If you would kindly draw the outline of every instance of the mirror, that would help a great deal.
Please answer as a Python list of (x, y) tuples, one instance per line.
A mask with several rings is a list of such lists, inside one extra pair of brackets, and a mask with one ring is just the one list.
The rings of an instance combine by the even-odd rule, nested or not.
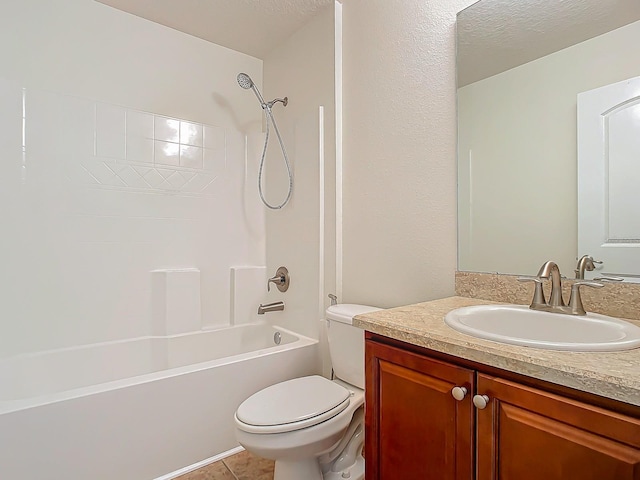
[[(458, 14), (457, 26), (458, 118), (458, 269), (464, 271), (533, 275), (545, 260), (555, 260), (565, 275), (573, 277), (577, 257), (595, 252), (578, 250), (578, 214), (577, 95), (581, 93), (640, 76), (640, 2), (630, 0), (481, 0)], [(601, 178), (586, 177), (581, 182), (604, 182)], [(634, 106), (640, 119), (639, 100)], [(637, 255), (640, 248), (627, 249)], [(620, 273), (640, 275), (640, 271)], [(603, 265), (601, 271), (613, 274)]]

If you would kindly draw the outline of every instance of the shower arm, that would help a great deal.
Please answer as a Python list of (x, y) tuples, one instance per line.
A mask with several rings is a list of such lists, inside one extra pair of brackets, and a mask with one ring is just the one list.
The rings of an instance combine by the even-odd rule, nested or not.
[(288, 103), (288, 97), (272, 99), (274, 100), (267, 102), (266, 103), (260, 93), (253, 84), (251, 88), (259, 101), (263, 109), (270, 109), (277, 103), (282, 103), (286, 107)]
[(285, 98), (277, 98), (265, 104), (263, 104), (263, 108), (265, 108), (264, 105), (265, 105), (270, 108), (272, 108), (275, 103), (282, 103), (284, 107), (286, 107), (288, 103), (288, 97), (283, 97)]

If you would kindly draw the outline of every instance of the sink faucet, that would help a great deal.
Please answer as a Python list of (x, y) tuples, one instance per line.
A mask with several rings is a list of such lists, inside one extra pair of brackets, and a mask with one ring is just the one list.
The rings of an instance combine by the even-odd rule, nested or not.
[(558, 265), (552, 261), (548, 261), (543, 264), (536, 277), (543, 279), (547, 279), (551, 278), (551, 292), (548, 304), (551, 307), (561, 307), (565, 306), (562, 294), (562, 281), (560, 271)]
[[(572, 284), (570, 300), (568, 305), (565, 304), (562, 293), (562, 277), (558, 265), (552, 261), (548, 261), (543, 264), (536, 277), (521, 277), (517, 280), (524, 281), (531, 281), (535, 282), (535, 287), (534, 296), (530, 306), (531, 309), (563, 314), (578, 315), (582, 316), (586, 314), (582, 301), (580, 293), (580, 287), (585, 286), (596, 288), (601, 288), (605, 285), (599, 283), (587, 281), (577, 281)], [(542, 285), (544, 279), (551, 279), (551, 293), (548, 301), (546, 300)]]
[(577, 267), (575, 271), (575, 279), (584, 279), (584, 271), (592, 271), (596, 268), (595, 264), (601, 264), (604, 262), (594, 260), (592, 256), (588, 255), (583, 255), (578, 261)]
[(265, 305), (261, 304), (259, 305), (257, 313), (261, 315), (267, 313), (276, 311), (280, 311), (284, 310), (285, 306), (284, 307), (284, 302), (280, 301), (278, 302), (270, 303)]

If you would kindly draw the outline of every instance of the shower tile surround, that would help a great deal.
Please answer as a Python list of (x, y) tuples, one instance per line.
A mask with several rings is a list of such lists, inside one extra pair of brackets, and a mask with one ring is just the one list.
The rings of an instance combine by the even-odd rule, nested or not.
[[(523, 283), (517, 280), (518, 276), (493, 273), (485, 273), (465, 272), (457, 271), (456, 275), (455, 284), (456, 295), (463, 297), (474, 298), (504, 303), (528, 305), (533, 297), (533, 284), (529, 282)], [(586, 311), (617, 317), (635, 320), (640, 320), (640, 284), (604, 282), (605, 287), (600, 289), (584, 288), (580, 291)], [(573, 281), (568, 279), (563, 281), (563, 292), (565, 300), (568, 300)], [(547, 295), (550, 290), (550, 281), (545, 281), (544, 288)]]
[[(212, 293), (202, 297), (202, 324), (192, 315), (199, 328), (230, 324), (229, 269), (235, 264), (264, 264), (263, 213), (257, 208), (258, 198), (248, 198), (244, 185), (246, 149), (261, 140), (233, 129), (145, 111), (78, 96), (55, 92), (0, 79), (1, 125), (20, 124), (22, 130), (6, 128), (0, 140), (6, 143), (6, 160), (2, 167), (2, 183), (7, 207), (0, 216), (6, 228), (15, 233), (4, 241), (13, 254), (4, 267), (14, 277), (6, 293), (8, 311), (26, 318), (11, 325), (4, 342), (0, 340), (0, 357), (96, 342), (143, 336), (158, 330), (153, 314), (152, 272), (158, 270), (193, 269), (202, 271), (200, 290)], [(47, 311), (56, 313), (64, 322), (37, 322), (42, 328), (30, 327), (45, 314), (39, 312), (37, 304), (25, 311), (23, 307), (33, 295), (46, 297)], [(38, 282), (27, 272), (38, 270)], [(250, 223), (233, 221), (246, 216)], [(225, 225), (225, 236), (219, 235), (221, 225)], [(181, 332), (186, 326), (175, 326)]]

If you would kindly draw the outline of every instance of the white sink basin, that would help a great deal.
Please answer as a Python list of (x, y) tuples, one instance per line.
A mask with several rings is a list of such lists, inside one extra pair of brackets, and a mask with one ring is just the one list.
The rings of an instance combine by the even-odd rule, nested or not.
[(593, 313), (589, 313), (585, 316), (577, 316), (531, 310), (528, 306), (508, 305), (481, 305), (461, 308), (449, 312), (445, 317), (445, 324), (458, 331), (473, 336), (498, 342), (546, 349), (572, 351), (612, 351), (627, 350), (640, 347), (640, 327), (619, 319)]

